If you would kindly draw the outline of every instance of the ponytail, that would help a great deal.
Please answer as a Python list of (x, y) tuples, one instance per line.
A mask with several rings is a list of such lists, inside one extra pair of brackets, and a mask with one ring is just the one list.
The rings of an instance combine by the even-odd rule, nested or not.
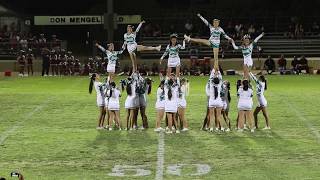
[(126, 90), (127, 94), (131, 96), (132, 94), (132, 90), (131, 83), (128, 83), (126, 86)]
[(214, 87), (214, 98), (215, 100), (218, 96), (218, 89), (215, 85)]
[(168, 92), (168, 99), (171, 100), (172, 96), (172, 91), (171, 87), (169, 87)]
[(264, 90), (267, 90), (267, 82), (266, 78), (262, 75), (258, 78), (262, 79), (260, 80), (265, 83), (265, 87)]
[(243, 80), (242, 85), (243, 83), (243, 90), (246, 91), (249, 89), (249, 84), (248, 80)]
[(91, 79), (90, 77), (89, 90), (90, 95), (92, 92), (93, 87), (96, 76), (96, 74), (92, 74)]

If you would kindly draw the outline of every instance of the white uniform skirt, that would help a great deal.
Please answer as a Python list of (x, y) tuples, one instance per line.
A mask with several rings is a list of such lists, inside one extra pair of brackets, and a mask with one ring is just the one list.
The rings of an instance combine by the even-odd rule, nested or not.
[(120, 110), (120, 106), (119, 101), (117, 101), (109, 100), (108, 106), (108, 110), (116, 111)]
[(112, 64), (108, 63), (107, 68), (107, 72), (110, 73), (115, 73), (116, 65), (117, 64)]
[(103, 97), (99, 97), (99, 99), (97, 96), (97, 106), (100, 107), (105, 106), (105, 102)]
[(221, 101), (223, 102), (223, 106), (222, 109), (227, 112), (229, 111), (229, 106), (227, 102), (228, 101)]
[(223, 103), (221, 97), (217, 97), (215, 100), (214, 97), (210, 97), (209, 100), (209, 108), (222, 108), (223, 107)]
[(165, 112), (176, 113), (178, 109), (178, 105), (176, 100), (165, 100)]
[(175, 67), (180, 66), (180, 58), (178, 57), (172, 57), (174, 58), (170, 57), (168, 59), (168, 67), (172, 68)]
[(138, 107), (139, 107), (139, 100), (137, 96), (127, 96), (125, 103), (125, 108), (128, 109), (134, 109)]
[(106, 109), (108, 109), (109, 99), (107, 96), (104, 100), (105, 101), (105, 105)]
[(238, 104), (238, 110), (252, 110), (253, 103), (252, 100), (249, 100), (239, 99)]
[(244, 65), (248, 65), (246, 66), (251, 67), (253, 66), (253, 61), (251, 56), (247, 57), (244, 57)]
[(139, 96), (139, 106), (142, 107), (146, 107), (147, 106), (147, 102), (146, 95), (144, 94), (140, 95)]
[(258, 102), (258, 107), (267, 107), (267, 101), (265, 97), (263, 96), (265, 95), (259, 95), (257, 96)]
[(129, 53), (132, 53), (136, 51), (137, 47), (137, 43), (136, 42), (134, 43), (127, 44), (127, 49)]
[(157, 101), (155, 105), (155, 108), (158, 110), (164, 110), (165, 108), (165, 100), (161, 100), (163, 101)]
[(184, 99), (178, 98), (178, 107), (181, 108), (186, 108), (187, 104), (186, 100)]

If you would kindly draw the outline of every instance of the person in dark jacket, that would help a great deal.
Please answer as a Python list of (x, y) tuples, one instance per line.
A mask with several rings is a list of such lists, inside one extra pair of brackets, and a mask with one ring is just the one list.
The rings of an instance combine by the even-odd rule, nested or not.
[(275, 69), (275, 61), (270, 57), (272, 56), (268, 56), (268, 58), (266, 60), (264, 64), (264, 67), (268, 74), (272, 74), (273, 71), (274, 73)]

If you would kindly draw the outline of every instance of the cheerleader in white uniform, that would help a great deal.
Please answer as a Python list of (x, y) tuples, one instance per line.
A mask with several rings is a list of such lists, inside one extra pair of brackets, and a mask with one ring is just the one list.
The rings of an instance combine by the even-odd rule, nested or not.
[(264, 95), (264, 91), (267, 90), (267, 81), (263, 75), (260, 76), (258, 80), (250, 71), (250, 75), (252, 79), (256, 82), (256, 89), (257, 93), (258, 105), (255, 110), (254, 113), (255, 127), (258, 128), (258, 113), (262, 110), (264, 118), (265, 118), (266, 124), (265, 128), (262, 129), (265, 130), (271, 129), (269, 122), (269, 118), (267, 110), (267, 101)]
[(114, 45), (115, 44), (111, 43), (106, 46), (108, 47), (107, 50), (97, 43), (96, 44), (96, 45), (102, 52), (106, 54), (108, 62), (107, 67), (108, 76), (109, 82), (113, 82), (114, 77), (115, 73), (117, 60), (119, 59), (118, 56), (124, 52), (125, 47), (123, 44), (122, 49), (123, 50), (118, 51), (114, 51)]
[(159, 132), (163, 130), (163, 128), (161, 128), (161, 122), (164, 116), (165, 108), (165, 95), (164, 86), (165, 80), (162, 80), (157, 90), (157, 98), (155, 106), (157, 113), (156, 126), (154, 130), (155, 132)]
[(230, 82), (226, 80), (224, 81), (222, 86), (221, 97), (223, 104), (222, 112), (221, 112), (226, 124), (227, 124), (228, 128), (226, 131), (232, 130), (231, 129), (231, 122), (229, 117), (228, 116), (230, 104), (231, 99), (230, 92)]
[(114, 119), (115, 123), (116, 121), (116, 125), (120, 131), (121, 129), (120, 111), (120, 104), (119, 100), (121, 96), (121, 95), (120, 91), (116, 88), (116, 84), (113, 82), (111, 82), (110, 85), (110, 89), (108, 90), (106, 95), (109, 97), (108, 106), (108, 110), (110, 115), (109, 122), (109, 130), (112, 130), (111, 125)]
[(126, 82), (122, 83), (122, 90), (125, 87), (127, 93), (127, 97), (125, 101), (125, 108), (127, 112), (126, 121), (127, 130), (133, 130), (134, 126), (135, 117), (137, 116), (137, 110), (139, 106), (138, 97), (136, 94), (136, 83), (131, 77), (129, 78), (128, 78)]
[(147, 99), (147, 94), (148, 96), (151, 92), (152, 84), (152, 80), (149, 78), (143, 78), (139, 73), (138, 87), (137, 86), (138, 92), (137, 90), (137, 95), (139, 98), (139, 106), (140, 114), (142, 119), (142, 123), (143, 123), (141, 128), (142, 130), (146, 128), (148, 128), (148, 119), (146, 115)]
[(183, 126), (182, 132), (183, 131), (188, 131), (188, 124), (185, 115), (185, 110), (187, 106), (186, 97), (189, 93), (189, 83), (187, 79), (183, 78), (182, 77), (180, 84), (180, 85), (178, 89), (179, 94), (178, 95), (178, 117), (180, 121), (179, 121)]
[(244, 127), (244, 122), (246, 119), (249, 124), (249, 128), (251, 129), (251, 132), (254, 132), (253, 120), (252, 116), (252, 112), (253, 100), (252, 102), (253, 93), (252, 89), (249, 86), (249, 82), (248, 80), (244, 80), (242, 81), (242, 85), (243, 86), (239, 87), (237, 95), (239, 99), (238, 100), (238, 118), (239, 120), (238, 131), (243, 131)]
[(100, 113), (98, 120), (98, 124), (97, 129), (103, 129), (105, 116), (106, 115), (105, 106), (105, 100), (104, 102), (105, 96), (103, 90), (102, 84), (103, 83), (99, 82), (100, 76), (97, 74), (92, 74), (91, 79), (90, 77), (89, 92), (91, 95), (93, 88), (93, 86), (96, 92), (97, 100), (97, 106), (99, 107)]
[(244, 74), (244, 79), (249, 79), (249, 73), (253, 65), (252, 55), (254, 46), (257, 44), (258, 40), (262, 38), (264, 35), (264, 33), (263, 33), (256, 37), (252, 43), (250, 43), (250, 35), (245, 35), (243, 38), (243, 44), (240, 46), (236, 46), (234, 41), (232, 39), (232, 45), (235, 50), (239, 50), (238, 49), (242, 50), (242, 52), (244, 60), (243, 66)]
[(180, 70), (181, 64), (179, 54), (179, 50), (181, 49), (185, 49), (185, 41), (184, 39), (182, 46), (181, 44), (177, 44), (177, 38), (178, 38), (177, 34), (173, 34), (171, 35), (170, 36), (170, 43), (167, 47), (164, 53), (160, 59), (160, 64), (161, 64), (163, 59), (168, 55), (169, 55), (167, 66), (168, 66), (167, 72), (167, 76), (169, 76), (171, 74), (172, 70), (172, 68), (176, 68), (176, 77), (179, 77), (180, 75)]
[(223, 35), (225, 39), (232, 40), (224, 31), (219, 25), (220, 24), (220, 20), (218, 19), (214, 19), (213, 21), (213, 25), (212, 25), (204, 18), (199, 14), (196, 15), (209, 27), (210, 31), (210, 37), (207, 41), (207, 39), (202, 39), (190, 38), (190, 36), (186, 36), (185, 34), (184, 38), (188, 41), (186, 42), (193, 42), (201, 44), (212, 47), (213, 48), (214, 60), (215, 63), (218, 63), (218, 58), (220, 43), (220, 36)]
[(136, 40), (136, 36), (140, 29), (143, 23), (145, 23), (145, 21), (142, 21), (138, 26), (134, 32), (133, 29), (134, 28), (132, 25), (128, 25), (127, 28), (127, 33), (124, 34), (124, 45), (126, 46), (131, 59), (133, 68), (133, 72), (137, 72), (137, 64), (135, 51), (154, 51), (152, 50), (160, 51), (161, 49), (161, 45), (154, 47), (147, 46), (137, 45)]
[[(178, 83), (174, 83), (174, 79), (172, 78), (166, 80), (164, 88), (165, 94), (165, 109), (166, 115), (168, 119), (168, 131), (165, 133), (169, 133), (169, 134), (173, 132), (173, 124), (175, 121), (176, 114), (178, 110), (178, 105), (177, 101), (178, 95), (178, 91), (179, 81), (176, 82)], [(180, 132), (178, 131), (177, 131), (175, 132)]]
[(209, 84), (207, 84), (206, 91), (208, 97), (209, 95), (209, 109), (210, 113), (209, 117), (210, 123), (209, 121), (210, 126), (210, 130), (212, 133), (213, 129), (213, 120), (215, 120), (215, 130), (218, 131), (219, 131), (219, 127), (221, 131), (224, 131), (225, 129), (221, 120), (221, 111), (223, 107), (223, 103), (221, 98), (222, 82), (222, 77), (220, 72), (216, 68), (214, 72), (215, 75), (211, 79)]

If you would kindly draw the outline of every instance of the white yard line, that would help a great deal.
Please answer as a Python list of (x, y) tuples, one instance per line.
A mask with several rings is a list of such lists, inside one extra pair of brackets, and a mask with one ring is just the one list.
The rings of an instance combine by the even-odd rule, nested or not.
[(2, 133), (0, 137), (0, 145), (2, 145), (9, 136), (20, 127), (21, 127), (24, 122), (31, 118), (34, 114), (42, 109), (48, 102), (48, 100), (46, 100), (45, 103), (43, 103), (37, 106), (34, 110), (30, 112), (22, 118), (21, 119), (21, 120), (16, 122), (12, 127)]
[(156, 175), (155, 179), (157, 180), (161, 180), (163, 179), (164, 165), (165, 148), (164, 136), (164, 132), (160, 132), (159, 135), (158, 139), (158, 143), (157, 160), (157, 164)]
[(292, 112), (294, 112), (299, 119), (308, 127), (317, 139), (320, 144), (320, 135), (319, 131), (315, 128), (313, 126), (308, 119), (304, 117), (301, 113), (301, 111), (300, 111), (293, 105), (287, 101), (284, 101)]

